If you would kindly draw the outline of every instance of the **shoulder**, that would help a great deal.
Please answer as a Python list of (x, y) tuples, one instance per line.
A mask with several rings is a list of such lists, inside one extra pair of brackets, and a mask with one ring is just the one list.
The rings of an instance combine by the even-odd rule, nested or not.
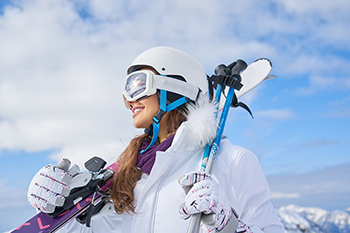
[(227, 161), (231, 161), (232, 160), (237, 162), (242, 160), (242, 162), (247, 160), (249, 161), (253, 161), (258, 162), (258, 159), (256, 155), (251, 151), (241, 146), (232, 144), (227, 138), (223, 138), (221, 142), (220, 147), (220, 152), (219, 150), (220, 156), (221, 158)]
[(254, 180), (258, 177), (265, 177), (259, 163), (257, 156), (251, 151), (243, 147), (237, 145), (233, 145), (228, 139), (223, 139), (220, 145), (219, 152), (214, 168), (216, 170), (216, 174), (231, 180), (235, 179), (246, 180), (250, 180), (250, 182)]

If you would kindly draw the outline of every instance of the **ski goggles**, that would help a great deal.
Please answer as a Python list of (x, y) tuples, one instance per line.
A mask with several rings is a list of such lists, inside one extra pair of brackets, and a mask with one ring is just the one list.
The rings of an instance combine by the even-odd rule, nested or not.
[(126, 79), (125, 88), (123, 94), (124, 98), (129, 101), (137, 101), (150, 96), (156, 93), (158, 89), (164, 90), (179, 94), (183, 96), (187, 97), (192, 100), (196, 100), (197, 97), (200, 91), (200, 89), (184, 81), (177, 79), (161, 75), (155, 75), (152, 71), (146, 70), (139, 70), (141, 71), (136, 71), (128, 75)]

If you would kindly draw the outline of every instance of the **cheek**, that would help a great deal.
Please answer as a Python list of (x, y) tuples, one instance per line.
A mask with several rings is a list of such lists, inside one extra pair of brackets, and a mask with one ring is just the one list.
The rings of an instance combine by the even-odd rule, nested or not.
[(150, 122), (151, 123), (153, 122), (153, 118), (159, 110), (159, 104), (157, 95), (153, 95), (149, 97), (139, 101), (145, 107), (143, 111), (142, 110), (143, 114), (139, 116), (142, 116), (143, 120), (144, 121), (148, 123)]
[(150, 113), (152, 113), (156, 114), (158, 111), (160, 107), (159, 106), (158, 97), (155, 95), (154, 95), (150, 97), (145, 99), (143, 104), (144, 104), (146, 108), (148, 108)]
[(152, 105), (151, 109), (150, 110), (151, 114), (153, 114), (152, 119), (153, 117), (159, 110), (159, 106), (157, 105)]

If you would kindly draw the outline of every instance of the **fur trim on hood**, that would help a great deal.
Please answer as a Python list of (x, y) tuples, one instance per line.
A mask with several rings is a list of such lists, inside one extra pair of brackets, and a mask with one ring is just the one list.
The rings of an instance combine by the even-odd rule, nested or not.
[(207, 143), (211, 143), (215, 139), (217, 130), (218, 122), (216, 118), (216, 113), (217, 109), (215, 104), (209, 102), (207, 98), (202, 97), (197, 100), (195, 104), (191, 103), (187, 105), (188, 114), (186, 115), (187, 119), (186, 124), (186, 131), (184, 134), (183, 142), (187, 145), (184, 146), (189, 149), (193, 149), (197, 147), (204, 147)]

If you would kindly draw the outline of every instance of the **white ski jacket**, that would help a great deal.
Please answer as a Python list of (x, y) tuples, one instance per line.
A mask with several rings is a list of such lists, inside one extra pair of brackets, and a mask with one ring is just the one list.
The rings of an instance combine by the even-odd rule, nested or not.
[[(177, 131), (171, 146), (164, 152), (157, 151), (156, 161), (149, 176), (144, 173), (135, 188), (136, 214), (131, 215), (126, 213), (119, 215), (113, 211), (98, 218), (92, 220), (91, 229), (73, 220), (58, 232), (105, 233), (186, 233), (190, 220), (182, 220), (179, 215), (179, 207), (184, 201), (186, 195), (177, 181), (180, 176), (191, 171), (199, 171), (204, 150), (203, 141), (196, 144), (190, 141), (193, 133), (191, 120), (183, 123)], [(221, 143), (218, 156), (214, 166), (212, 176), (221, 186), (226, 193), (231, 205), (239, 215), (239, 219), (248, 225), (254, 233), (260, 232), (273, 233), (284, 232), (284, 228), (276, 214), (270, 201), (270, 192), (267, 181), (255, 155), (250, 151), (238, 146), (232, 145), (227, 139), (223, 139)], [(202, 125), (205, 131), (206, 125)]]

